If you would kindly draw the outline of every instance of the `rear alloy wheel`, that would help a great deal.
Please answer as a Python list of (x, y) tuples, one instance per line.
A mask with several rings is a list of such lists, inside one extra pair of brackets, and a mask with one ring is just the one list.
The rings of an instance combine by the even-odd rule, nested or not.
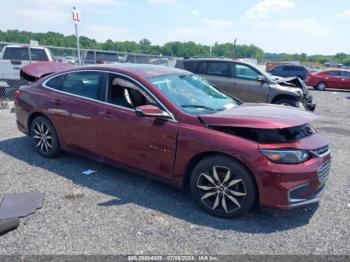
[(244, 214), (250, 210), (254, 204), (256, 192), (254, 183), (248, 171), (240, 164), (234, 160), (227, 157), (218, 156), (214, 157), (209, 157), (199, 162), (192, 172), (191, 181), (191, 190), (193, 195), (199, 206), (209, 214), (220, 217), (229, 218)]
[(42, 116), (39, 116), (34, 119), (31, 124), (31, 128), (30, 132), (33, 139), (35, 148), (42, 156), (47, 157), (54, 157), (58, 155), (60, 151), (59, 146), (57, 135), (55, 130), (53, 126), (48, 119)]
[(317, 90), (322, 91), (326, 90), (327, 86), (326, 83), (322, 82), (321, 82), (317, 84), (315, 88)]
[(275, 104), (287, 106), (292, 107), (298, 107), (298, 103), (297, 103), (296, 99), (292, 98), (280, 98), (282, 99), (278, 99), (273, 103)]

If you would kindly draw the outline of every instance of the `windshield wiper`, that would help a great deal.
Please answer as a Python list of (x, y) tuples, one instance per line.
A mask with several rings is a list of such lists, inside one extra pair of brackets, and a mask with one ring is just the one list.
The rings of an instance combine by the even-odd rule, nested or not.
[(220, 111), (224, 110), (224, 108), (216, 109), (206, 106), (202, 105), (188, 104), (184, 105), (181, 105), (181, 107), (186, 108), (190, 107), (195, 108), (201, 108), (212, 111)]

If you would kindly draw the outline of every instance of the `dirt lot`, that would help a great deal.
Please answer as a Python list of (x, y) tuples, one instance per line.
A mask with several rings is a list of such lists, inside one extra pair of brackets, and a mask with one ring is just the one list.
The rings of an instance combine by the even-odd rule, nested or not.
[[(269, 211), (265, 210), (252, 212), (246, 216), (237, 219), (227, 220), (211, 217), (197, 208), (188, 192), (175, 189), (170, 186), (141, 177), (76, 156), (66, 154), (57, 159), (45, 159), (35, 153), (30, 140), (17, 130), (15, 123), (15, 115), (8, 110), (0, 110), (0, 197), (9, 192), (38, 191), (45, 193), (45, 201), (42, 209), (35, 214), (21, 220), (21, 224), (18, 229), (0, 237), (0, 254), (168, 254), (334, 254), (350, 254), (350, 175), (349, 170), (350, 146), (350, 92), (327, 92), (313, 92), (317, 105), (316, 113), (322, 116), (314, 125), (320, 133), (329, 139), (333, 153), (333, 167), (326, 191), (319, 205), (315, 205), (286, 212)], [(96, 173), (89, 176), (80, 173), (87, 169), (94, 169)]]

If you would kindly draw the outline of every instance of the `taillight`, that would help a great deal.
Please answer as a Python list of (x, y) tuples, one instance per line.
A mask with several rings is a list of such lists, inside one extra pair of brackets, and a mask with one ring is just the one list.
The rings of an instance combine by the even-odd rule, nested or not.
[(311, 74), (310, 72), (307, 72), (306, 75), (304, 82), (308, 82), (309, 78), (310, 78)]
[(19, 98), (21, 94), (21, 91), (20, 90), (16, 90), (15, 94), (15, 98)]

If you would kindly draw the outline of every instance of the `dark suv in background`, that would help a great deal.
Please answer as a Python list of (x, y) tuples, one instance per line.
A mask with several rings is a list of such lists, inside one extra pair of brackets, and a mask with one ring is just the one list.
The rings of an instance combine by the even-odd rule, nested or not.
[(305, 109), (313, 111), (316, 107), (312, 102), (312, 97), (304, 82), (298, 78), (290, 79), (274, 79), (269, 75), (250, 64), (226, 58), (185, 58), (177, 60), (175, 67), (189, 71), (202, 76), (211, 84), (222, 92), (235, 97), (245, 102), (278, 104), (296, 107), (301, 107), (301, 103)]
[(305, 80), (311, 72), (305, 67), (304, 66), (296, 65), (289, 65), (285, 64), (283, 65), (279, 65), (268, 70), (266, 71), (269, 73), (275, 76), (286, 77), (298, 77), (302, 79), (303, 80)]

